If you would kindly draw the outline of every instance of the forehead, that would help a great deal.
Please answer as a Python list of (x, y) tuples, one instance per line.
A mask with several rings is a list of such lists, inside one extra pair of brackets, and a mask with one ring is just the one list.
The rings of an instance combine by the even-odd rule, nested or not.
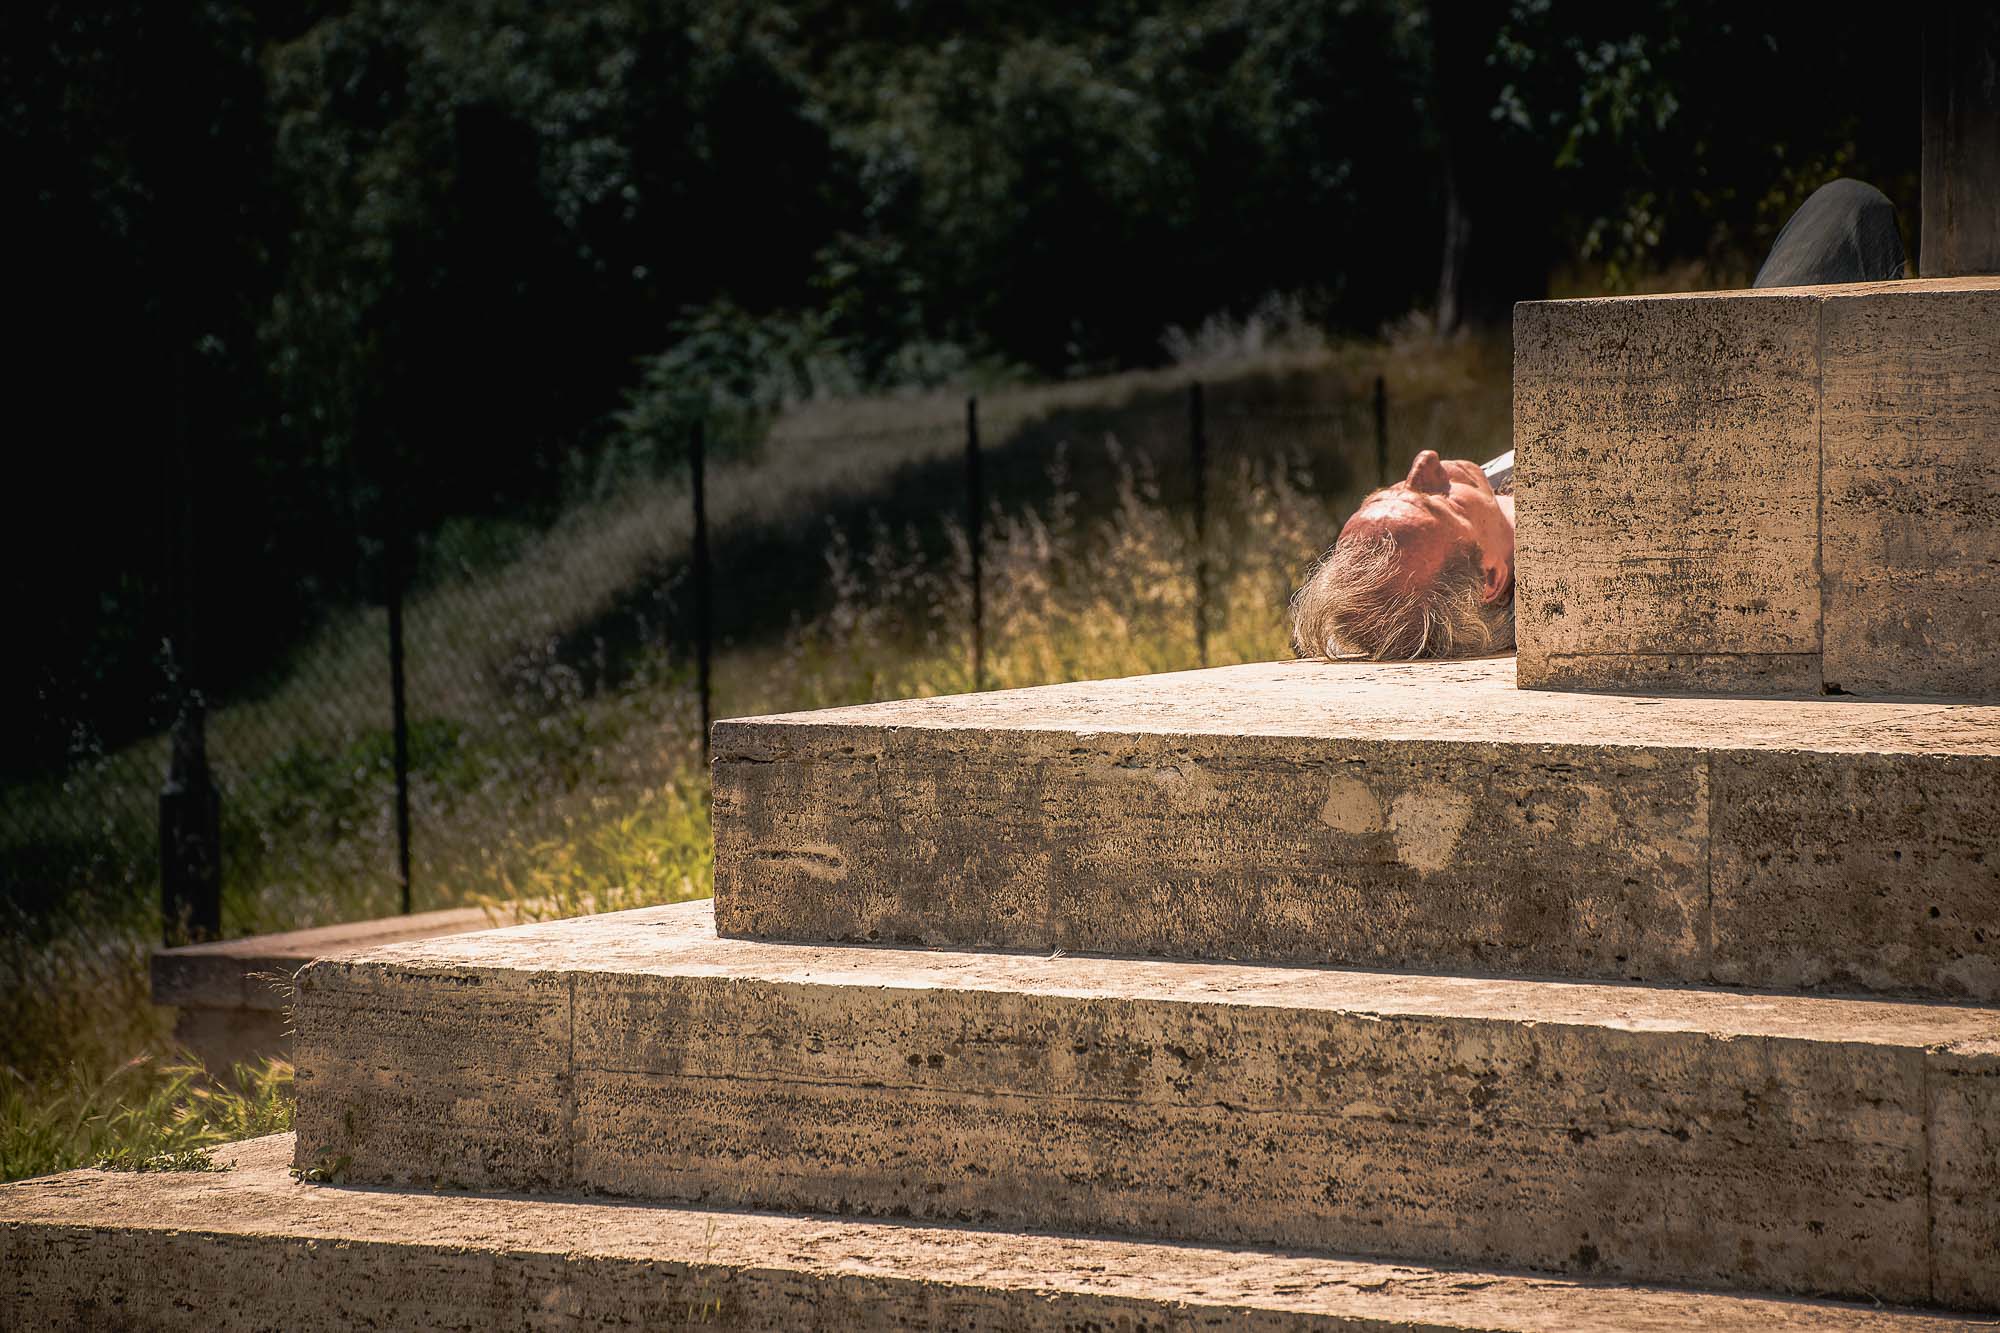
[(1355, 518), (1368, 514), (1387, 516), (1401, 514), (1429, 516), (1436, 498), (1413, 490), (1404, 483), (1399, 482), (1391, 486), (1377, 489), (1365, 495), (1355, 510)]
[(1371, 495), (1343, 527), (1339, 539), (1342, 543), (1390, 538), (1396, 544), (1395, 563), (1402, 576), (1396, 581), (1400, 586), (1424, 585), (1432, 581), (1455, 542), (1441, 516), (1406, 493), (1399, 501), (1391, 488)]

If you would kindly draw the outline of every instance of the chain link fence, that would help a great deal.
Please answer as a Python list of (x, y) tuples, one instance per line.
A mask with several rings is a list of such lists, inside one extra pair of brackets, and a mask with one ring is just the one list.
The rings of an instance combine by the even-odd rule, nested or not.
[[(206, 698), (207, 756), (219, 798), (225, 935), (391, 913), (403, 906), (402, 856), (416, 910), (487, 898), (592, 896), (595, 876), (657, 875), (640, 896), (699, 890), (700, 865), (657, 848), (705, 834), (702, 718), (912, 692), (943, 692), (1283, 655), (1285, 599), (1350, 506), (1430, 439), (1396, 440), (1397, 410), (1377, 380), (1286, 381), (1266, 378), (1140, 386), (1114, 401), (1049, 391), (1002, 394), (975, 405), (935, 402), (872, 419), (860, 408), (787, 417), (758, 454), (706, 468), (707, 610), (702, 612), (688, 476), (646, 477), (571, 507), (551, 524), (452, 519), (415, 539), (400, 597), (403, 718), (393, 708), (390, 608), (356, 596), (330, 612), (246, 687)], [(8, 904), (27, 916), (84, 899), (140, 914), (157, 910), (161, 892), (160, 800), (181, 684), (163, 663), (134, 741), (113, 747), (94, 743), (90, 716), (64, 719), (78, 738), (68, 763), (8, 780), (0, 804), (0, 877)], [(253, 511), (203, 521), (259, 522)], [(713, 655), (712, 699), (699, 666)]]

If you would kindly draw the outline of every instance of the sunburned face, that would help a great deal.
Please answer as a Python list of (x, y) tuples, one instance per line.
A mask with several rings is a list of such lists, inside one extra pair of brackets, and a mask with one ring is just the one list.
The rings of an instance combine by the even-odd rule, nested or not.
[(1508, 595), (1513, 582), (1515, 529), (1512, 497), (1496, 495), (1480, 466), (1465, 460), (1442, 460), (1434, 450), (1424, 450), (1417, 455), (1405, 479), (1367, 497), (1344, 527), (1340, 538), (1393, 536), (1406, 587), (1424, 587), (1434, 580), (1447, 557), (1468, 543), (1477, 549), (1483, 576), (1482, 597), (1490, 604)]

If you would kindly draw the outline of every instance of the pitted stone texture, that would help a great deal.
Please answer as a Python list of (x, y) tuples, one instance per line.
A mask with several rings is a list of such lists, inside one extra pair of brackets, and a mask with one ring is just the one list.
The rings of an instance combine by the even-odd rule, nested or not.
[(1817, 546), (1819, 301), (1787, 292), (1761, 300), (1664, 299), (1528, 303), (1517, 308), (1515, 346), (1517, 600), (1523, 683), (1561, 682), (1568, 658), (1613, 658), (1633, 674), (1587, 684), (1639, 682), (1649, 671), (1627, 659), (1675, 657), (1663, 679), (1694, 689), (1815, 690), (1820, 621)]
[(1717, 981), (1743, 985), (1890, 992), (1906, 989), (1910, 977), (1924, 977), (1937, 995), (2000, 998), (2000, 867), (1995, 831), (2000, 829), (2000, 762), (1953, 755), (1787, 753), (1715, 754), (1710, 762), (1713, 819), (1710, 866), (1714, 949), (1710, 973)]
[(724, 934), (767, 938), (893, 942), (1837, 989), (2000, 1000), (2000, 857), (1987, 856), (2000, 797), (2000, 708), (1960, 704), (1634, 697), (1518, 691), (1505, 660), (1406, 664), (1280, 663), (727, 721), (715, 727), (716, 912)]
[[(399, 1162), (398, 1180), (464, 1188), (504, 1188), (539, 1185), (570, 1170), (572, 987), (569, 978), (513, 968), (425, 968), (414, 978), (371, 962), (333, 959), (311, 963), (297, 975), (294, 1009), (297, 1106), (294, 1123), (304, 1142), (367, 1144), (368, 1151)], [(430, 1052), (421, 1074), (381, 1057), (386, 1051), (416, 1048)], [(299, 1165), (339, 1170), (341, 1153), (335, 1151)]]
[(1940, 1304), (2000, 1306), (2000, 1039), (1953, 1042), (1930, 1054), (1928, 1065), (1931, 1176), (1940, 1183), (1933, 1192), (1931, 1230), (1935, 1269), (1934, 1296)]
[[(1872, 1001), (1235, 965), (718, 941), (699, 903), (396, 947), (339, 968), (343, 983), (301, 1017), (302, 1049), (348, 1053), (301, 1069), (299, 1161), (342, 1162), (358, 1181), (424, 1180), (497, 1069), (521, 1066), (521, 1048), (564, 1047), (562, 1025), (528, 1032), (497, 1007), (475, 1022), (452, 1019), (467, 976), (516, 975), (516, 988), (568, 993), (568, 1112), (518, 1132), (554, 1137), (509, 1158), (537, 1169), (518, 1185), (712, 1203), (1016, 1225), (1339, 1252), (1973, 1307), (2000, 1304), (2000, 1275), (1978, 1250), (1996, 1210), (1991, 1136), (1958, 1120), (1983, 1113), (2000, 1010)], [(506, 1156), (508, 1145), (482, 1126), (481, 1151)]]
[(2000, 697), (2000, 356), (2000, 278), (1953, 279), (1520, 304), (1515, 319), (1517, 606), (1522, 685), (1541, 689), (1661, 688), (1700, 692)]
[(222, 1149), (227, 1174), (135, 1175), (85, 1171), (0, 1187), (0, 1327), (66, 1329), (330, 1330), (363, 1327), (454, 1329), (716, 1328), (741, 1330), (902, 1328), (1077, 1333), (1087, 1330), (1520, 1330), (1858, 1330), (1862, 1333), (1929, 1333), (1967, 1325), (1935, 1313), (1233, 1249), (629, 1204), (351, 1189), (295, 1183), (286, 1176), (289, 1135)]
[(1826, 302), (1823, 313), (1823, 545), (1825, 569), (1824, 680), (1856, 694), (1958, 694), (2000, 698), (2000, 279), (1987, 279), (1985, 288), (1845, 296)]

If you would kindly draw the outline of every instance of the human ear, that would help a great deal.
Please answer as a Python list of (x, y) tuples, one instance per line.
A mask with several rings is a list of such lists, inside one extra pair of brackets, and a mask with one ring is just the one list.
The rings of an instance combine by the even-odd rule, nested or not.
[(1495, 562), (1482, 566), (1482, 601), (1489, 604), (1498, 600), (1508, 587), (1512, 575), (1504, 564)]

